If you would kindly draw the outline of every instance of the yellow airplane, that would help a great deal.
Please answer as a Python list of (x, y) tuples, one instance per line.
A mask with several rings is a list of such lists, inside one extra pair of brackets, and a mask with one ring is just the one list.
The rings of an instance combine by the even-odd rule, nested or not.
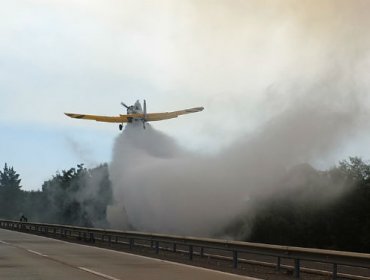
[(175, 118), (181, 115), (198, 112), (199, 112), (205, 109), (202, 107), (198, 107), (182, 110), (170, 112), (156, 113), (147, 113), (146, 104), (145, 99), (142, 107), (139, 100), (137, 100), (135, 104), (131, 106), (127, 106), (125, 103), (121, 102), (122, 106), (126, 107), (127, 111), (127, 115), (112, 116), (108, 116), (90, 115), (82, 114), (66, 113), (64, 114), (72, 118), (91, 120), (102, 122), (119, 123), (119, 128), (121, 131), (123, 127), (123, 123), (131, 123), (139, 121), (143, 122), (143, 127), (145, 130), (145, 123), (151, 121), (158, 121), (168, 119)]

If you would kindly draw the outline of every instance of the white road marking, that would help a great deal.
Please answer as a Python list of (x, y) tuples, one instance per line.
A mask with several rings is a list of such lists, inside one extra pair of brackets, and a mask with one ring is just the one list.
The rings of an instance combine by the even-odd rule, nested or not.
[(0, 240), (0, 243), (10, 246), (25, 250), (31, 253), (44, 257), (48, 257), (48, 256), (39, 252), (32, 250), (21, 247), (10, 243), (6, 242), (2, 240)]
[[(83, 267), (74, 267), (81, 270), (101, 277), (106, 279), (113, 280), (122, 280), (99, 272)], [(0, 243), (14, 247), (26, 250), (27, 251), (30, 253), (35, 254), (39, 256), (46, 257), (51, 260), (55, 261), (57, 261), (53, 259), (48, 257), (49, 256), (36, 251), (20, 247), (14, 245), (1, 240), (0, 239)]]
[(92, 274), (102, 277), (106, 279), (113, 280), (120, 280), (120, 279), (104, 274), (87, 268), (83, 267), (76, 267), (79, 269)]
[(43, 257), (48, 257), (48, 256), (39, 252), (33, 250), (27, 249), (25, 249), (29, 252)]
[(9, 243), (4, 241), (0, 240), (0, 243), (7, 245), (11, 245)]

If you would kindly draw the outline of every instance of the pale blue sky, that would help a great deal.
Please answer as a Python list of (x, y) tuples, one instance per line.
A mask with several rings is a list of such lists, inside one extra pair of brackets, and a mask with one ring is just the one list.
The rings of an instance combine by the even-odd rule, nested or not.
[(40, 188), (43, 181), (50, 178), (58, 169), (59, 171), (75, 167), (79, 163), (84, 163), (87, 167), (92, 167), (104, 162), (109, 162), (111, 155), (111, 149), (114, 137), (117, 131), (110, 133), (85, 129), (54, 128), (50, 126), (42, 125), (36, 125), (31, 123), (19, 124), (0, 123), (0, 128), (2, 132), (0, 142), (0, 146), (1, 164), (7, 163), (15, 168), (17, 172), (21, 174), (23, 189), (35, 189)]
[[(172, 136), (185, 148), (204, 153), (211, 153), (223, 148), (245, 134), (250, 134), (264, 122), (284, 109), (294, 93), (289, 92), (292, 83), (303, 87), (328, 72), (334, 52), (329, 46), (337, 40), (354, 41), (336, 25), (340, 21), (313, 23), (311, 19), (323, 16), (314, 13), (330, 13), (335, 6), (326, 6), (301, 19), (295, 15), (308, 12), (306, 7), (288, 8), (294, 1), (273, 2), (267, 7), (259, 1), (204, 1), (93, 0), (26, 0), (0, 1), (0, 166), (7, 162), (19, 172), (25, 189), (38, 189), (44, 180), (50, 178), (56, 171), (72, 167), (84, 161), (90, 167), (97, 163), (110, 161), (113, 140), (119, 132), (116, 125), (68, 119), (63, 112), (112, 115), (124, 112), (119, 102), (133, 103), (138, 99), (146, 99), (149, 112), (169, 111), (204, 105), (205, 112), (154, 124), (156, 128)], [(316, 159), (323, 166), (332, 164), (341, 156), (357, 153), (369, 158), (368, 135), (361, 134), (344, 146), (328, 159)], [(370, 83), (365, 74), (370, 70), (370, 54), (363, 49), (355, 49), (362, 54), (361, 65), (354, 64), (358, 72), (356, 83), (368, 90)], [(311, 32), (309, 39), (300, 37), (303, 31)], [(336, 63), (340, 66), (345, 64), (345, 59)], [(327, 24), (323, 30), (319, 24)], [(352, 17), (344, 18), (351, 23)]]

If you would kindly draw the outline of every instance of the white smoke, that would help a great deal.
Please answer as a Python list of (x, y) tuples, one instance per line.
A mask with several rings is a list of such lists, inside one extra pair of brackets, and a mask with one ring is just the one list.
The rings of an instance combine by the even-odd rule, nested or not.
[[(110, 168), (110, 178), (113, 184), (116, 204), (111, 210), (110, 220), (113, 226), (132, 227), (138, 230), (200, 235), (209, 235), (217, 232), (239, 214), (247, 210), (253, 212), (253, 197), (270, 195), (286, 187), (281, 182), (291, 167), (303, 163), (313, 163), (331, 157), (349, 143), (353, 136), (368, 129), (368, 81), (365, 73), (369, 72), (370, 40), (365, 35), (369, 26), (367, 1), (286, 1), (281, 5), (268, 6), (262, 1), (249, 1), (232, 4), (228, 1), (219, 1), (209, 10), (200, 3), (185, 11), (192, 15), (186, 21), (178, 37), (174, 41), (183, 52), (177, 56), (171, 52), (184, 68), (173, 72), (171, 80), (193, 96), (202, 91), (215, 92), (209, 99), (201, 99), (211, 102), (221, 96), (226, 100), (230, 90), (232, 100), (236, 100), (235, 106), (229, 106), (227, 112), (222, 108), (213, 107), (207, 112), (207, 103), (203, 104), (206, 109), (202, 113), (206, 122), (218, 117), (220, 127), (229, 127), (233, 129), (220, 129), (223, 133), (227, 131), (233, 132), (248, 115), (245, 111), (252, 110), (261, 112), (261, 120), (257, 128), (245, 133), (238, 131), (239, 138), (216, 154), (206, 156), (184, 150), (169, 137), (150, 126), (145, 130), (138, 126), (128, 125), (122, 134), (117, 137), (113, 151), (113, 158)], [(250, 108), (246, 97), (258, 96), (258, 102), (252, 102), (257, 108)], [(221, 141), (228, 136), (221, 133), (211, 141)], [(186, 44), (190, 37), (194, 39), (191, 45)], [(184, 20), (179, 16), (174, 22)], [(191, 137), (198, 137), (189, 130)], [(125, 221), (121, 217), (124, 209)], [(224, 110), (221, 114), (215, 110)]]
[[(276, 116), (252, 135), (243, 137), (228, 148), (213, 156), (200, 156), (184, 150), (175, 143), (173, 139), (156, 130), (150, 125), (145, 131), (141, 125), (127, 125), (122, 134), (117, 137), (113, 150), (114, 154), (110, 169), (110, 178), (113, 184), (115, 205), (110, 211), (109, 219), (113, 226), (127, 229), (129, 225), (138, 230), (198, 235), (210, 235), (219, 231), (243, 211), (253, 206), (250, 197), (267, 196), (286, 186), (280, 184), (289, 169), (298, 164), (311, 161), (329, 154), (344, 142), (348, 140), (348, 136), (357, 129), (357, 123), (363, 114), (359, 103), (353, 93), (346, 94), (347, 88), (325, 87), (317, 86), (309, 89), (309, 93), (303, 93), (282, 113)], [(325, 96), (332, 102), (327, 102), (320, 96)], [(122, 219), (125, 208), (126, 221)]]

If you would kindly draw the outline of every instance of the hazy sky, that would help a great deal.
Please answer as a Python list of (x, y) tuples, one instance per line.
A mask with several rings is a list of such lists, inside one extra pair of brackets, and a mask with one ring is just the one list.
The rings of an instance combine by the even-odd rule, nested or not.
[[(35, 189), (58, 170), (69, 168), (82, 162), (90, 166), (110, 161), (114, 138), (119, 133), (117, 125), (69, 119), (62, 112), (115, 115), (125, 111), (119, 102), (134, 103), (136, 99), (146, 99), (149, 112), (168, 111), (197, 106), (205, 106), (204, 112), (153, 124), (158, 129), (172, 136), (188, 149), (206, 153), (216, 152), (242, 136), (252, 134), (259, 126), (284, 110), (294, 99), (296, 89), (309, 88), (317, 81), (332, 74), (335, 80), (337, 69), (344, 69), (338, 79), (340, 84), (345, 76), (346, 85), (353, 83), (354, 88), (363, 90), (362, 103), (368, 103), (367, 91), (370, 87), (370, 58), (368, 32), (370, 25), (370, 1), (325, 1), (194, 0), (182, 1), (108, 0), (104, 1), (90, 0), (23, 0), (1, 1), (0, 18), (0, 164), (9, 163), (20, 173), (24, 189)], [(337, 149), (335, 154), (315, 160), (317, 164), (330, 165), (347, 155), (359, 155), (370, 159), (369, 138), (368, 133), (354, 133), (352, 139)]]

